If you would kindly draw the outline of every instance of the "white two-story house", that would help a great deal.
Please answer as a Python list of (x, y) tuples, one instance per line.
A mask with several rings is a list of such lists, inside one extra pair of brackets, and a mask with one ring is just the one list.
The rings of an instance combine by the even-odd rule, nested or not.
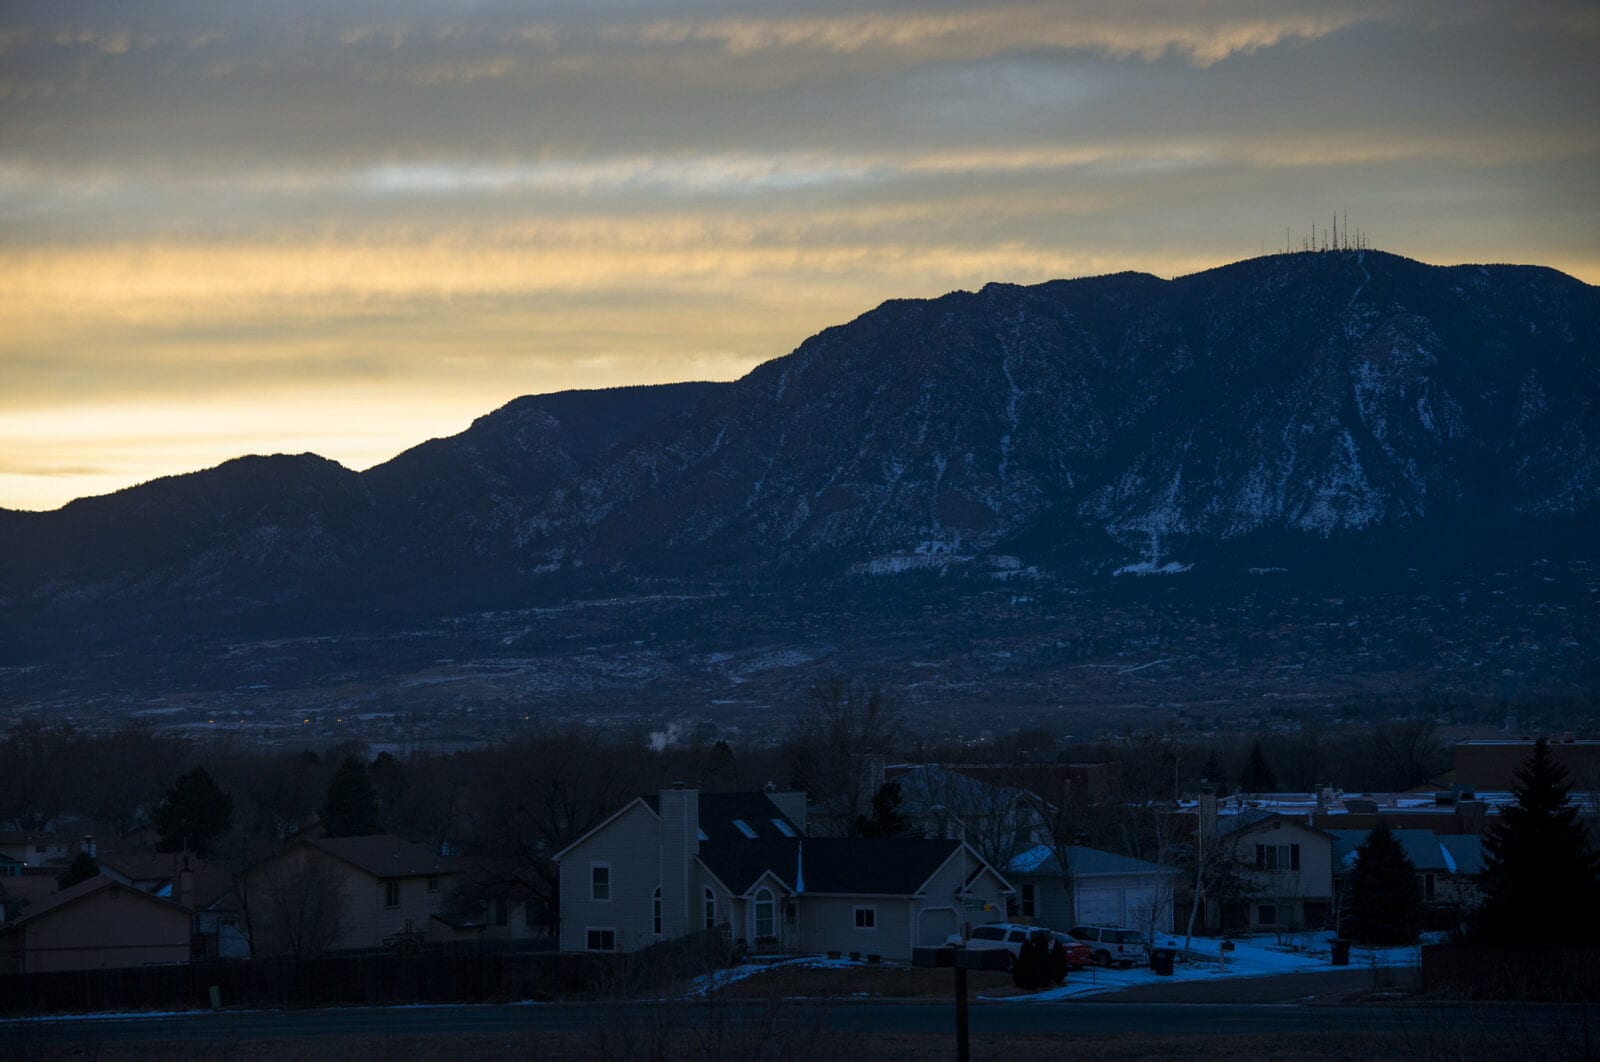
[(1009, 883), (962, 840), (812, 838), (805, 836), (805, 794), (789, 792), (707, 794), (676, 786), (629, 803), (555, 857), (560, 867), (560, 943), (563, 951), (633, 951), (696, 931), (719, 927), (752, 950), (857, 953), (907, 961), (915, 946), (939, 944), (965, 926), (1003, 919)]

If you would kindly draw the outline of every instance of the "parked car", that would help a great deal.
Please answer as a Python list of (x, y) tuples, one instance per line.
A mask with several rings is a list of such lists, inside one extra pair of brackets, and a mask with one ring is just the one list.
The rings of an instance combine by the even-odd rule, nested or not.
[(1066, 933), (1052, 930), (1053, 939), (1066, 950), (1068, 969), (1083, 969), (1095, 963), (1093, 949), (1087, 944)]
[(975, 927), (965, 942), (966, 947), (973, 950), (1006, 949), (1013, 960), (1019, 955), (1022, 945), (1030, 936), (1043, 938), (1050, 946), (1059, 941), (1067, 950), (1068, 969), (1085, 967), (1093, 962), (1093, 950), (1067, 935), (1040, 926), (1004, 923), (993, 923)]
[(990, 923), (974, 927), (965, 942), (965, 947), (972, 950), (982, 950), (1003, 949), (1009, 952), (1013, 961), (1020, 952), (1022, 945), (1038, 927), (1007, 923)]
[(1146, 941), (1140, 931), (1124, 927), (1108, 926), (1077, 926), (1069, 931), (1070, 935), (1091, 947), (1095, 963), (1102, 966), (1144, 964), (1147, 953)]

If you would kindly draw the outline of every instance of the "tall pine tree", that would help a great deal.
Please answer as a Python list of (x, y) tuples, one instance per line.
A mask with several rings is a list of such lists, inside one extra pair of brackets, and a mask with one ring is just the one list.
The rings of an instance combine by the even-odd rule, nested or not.
[(1516, 771), (1513, 792), (1517, 802), (1502, 809), (1500, 819), (1484, 836), (1484, 869), (1479, 880), (1486, 897), (1477, 922), (1480, 938), (1491, 944), (1600, 947), (1600, 855), (1591, 848), (1575, 807), (1566, 802), (1571, 786), (1567, 770), (1554, 759), (1544, 738), (1537, 740), (1532, 756)]
[(233, 803), (232, 796), (223, 791), (205, 768), (197, 766), (175, 780), (153, 812), (152, 820), (160, 835), (156, 850), (163, 852), (175, 852), (186, 849), (209, 856), (211, 843), (230, 826)]
[(1240, 788), (1246, 792), (1256, 793), (1275, 792), (1277, 787), (1276, 777), (1264, 754), (1260, 741), (1256, 740), (1252, 745), (1247, 762), (1240, 778)]
[(346, 756), (330, 780), (321, 812), (322, 824), (330, 837), (365, 836), (383, 832), (377, 795), (365, 763), (354, 757)]
[(1385, 946), (1413, 943), (1420, 929), (1422, 899), (1415, 867), (1385, 823), (1380, 820), (1358, 849), (1349, 884), (1347, 926), (1346, 935), (1363, 944)]

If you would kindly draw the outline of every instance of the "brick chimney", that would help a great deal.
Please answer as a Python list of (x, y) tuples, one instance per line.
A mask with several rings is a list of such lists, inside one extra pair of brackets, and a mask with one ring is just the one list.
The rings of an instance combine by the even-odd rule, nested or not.
[(692, 888), (694, 881), (694, 862), (699, 843), (698, 790), (686, 788), (681, 781), (659, 793), (660, 827), (660, 878), (663, 939), (672, 939), (684, 935), (697, 925), (691, 917)]

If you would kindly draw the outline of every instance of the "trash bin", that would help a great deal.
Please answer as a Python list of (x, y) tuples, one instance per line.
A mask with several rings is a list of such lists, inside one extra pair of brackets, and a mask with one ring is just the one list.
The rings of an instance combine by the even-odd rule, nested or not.
[(1335, 966), (1348, 966), (1350, 957), (1351, 940), (1336, 938), (1331, 941), (1331, 964)]
[(1175, 954), (1174, 950), (1165, 948), (1156, 948), (1151, 951), (1150, 958), (1150, 967), (1153, 973), (1159, 976), (1172, 976), (1174, 972), (1174, 966)]

